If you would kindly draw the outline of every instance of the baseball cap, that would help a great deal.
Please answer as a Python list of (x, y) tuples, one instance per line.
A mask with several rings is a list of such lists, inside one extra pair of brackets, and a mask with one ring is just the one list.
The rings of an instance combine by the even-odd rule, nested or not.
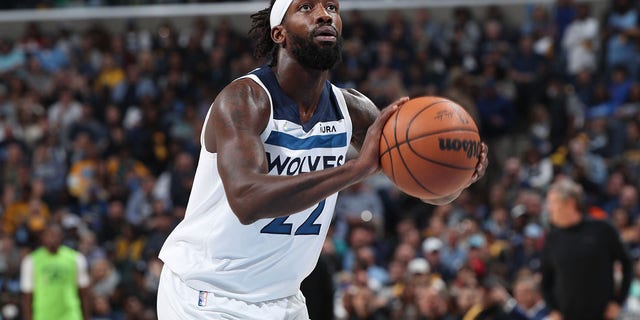
[(429, 264), (427, 260), (423, 258), (413, 258), (408, 264), (407, 269), (410, 274), (424, 274), (429, 273), (430, 269)]
[(434, 251), (436, 251), (441, 250), (443, 246), (443, 242), (438, 238), (434, 237), (430, 237), (426, 239), (425, 239), (422, 244), (422, 248), (423, 252), (430, 253)]

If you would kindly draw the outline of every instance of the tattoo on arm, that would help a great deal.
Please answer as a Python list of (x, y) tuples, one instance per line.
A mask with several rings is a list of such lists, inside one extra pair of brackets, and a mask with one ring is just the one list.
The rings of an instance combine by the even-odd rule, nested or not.
[(359, 150), (363, 145), (367, 132), (368, 128), (375, 120), (379, 112), (376, 106), (365, 96), (353, 89), (348, 89), (344, 91), (345, 95), (345, 99), (349, 108), (352, 120), (353, 128), (352, 139), (352, 143), (354, 147)]
[(362, 147), (366, 134), (366, 128), (362, 127), (356, 128), (354, 128), (352, 139), (353, 144), (359, 149)]
[(375, 114), (366, 108), (362, 108), (359, 115), (357, 117), (357, 123), (354, 123), (354, 126), (352, 139), (355, 146), (359, 149), (361, 148), (364, 142), (369, 126), (374, 122), (376, 118), (376, 114)]
[(247, 169), (250, 171), (261, 170), (266, 172), (267, 164), (264, 158), (264, 150), (259, 137), (259, 132), (263, 130), (262, 126), (267, 124), (260, 123), (266, 115), (264, 111), (254, 105), (254, 101), (248, 101), (247, 96), (251, 96), (251, 89), (243, 86), (242, 90), (234, 90), (225, 97), (224, 104), (226, 107), (219, 111), (226, 114), (221, 115), (219, 122), (222, 128), (220, 138), (227, 159), (235, 169), (233, 170), (226, 170), (231, 179), (235, 179), (239, 169)]

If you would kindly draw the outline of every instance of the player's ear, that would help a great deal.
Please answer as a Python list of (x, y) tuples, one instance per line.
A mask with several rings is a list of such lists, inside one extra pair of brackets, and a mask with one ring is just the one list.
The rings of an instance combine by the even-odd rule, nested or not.
[(271, 36), (274, 43), (282, 45), (284, 43), (286, 31), (282, 25), (278, 25), (271, 29)]

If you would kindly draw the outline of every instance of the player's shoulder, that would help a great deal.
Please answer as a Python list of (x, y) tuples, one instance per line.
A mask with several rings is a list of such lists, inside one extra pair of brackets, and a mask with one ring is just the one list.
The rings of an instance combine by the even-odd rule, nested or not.
[(353, 88), (340, 88), (345, 100), (348, 109), (350, 114), (354, 121), (354, 122), (358, 122), (360, 120), (365, 122), (367, 127), (375, 120), (380, 111), (372, 101), (365, 95), (357, 90)]
[(213, 103), (212, 107), (216, 110), (225, 111), (225, 110), (230, 111), (229, 109), (248, 108), (254, 111), (262, 111), (269, 110), (269, 97), (264, 88), (250, 78), (246, 77), (244, 78), (236, 79), (223, 88), (217, 96)]
[(350, 108), (363, 109), (367, 110), (372, 108), (377, 109), (374, 103), (365, 95), (357, 90), (353, 88), (340, 88), (348, 107)]

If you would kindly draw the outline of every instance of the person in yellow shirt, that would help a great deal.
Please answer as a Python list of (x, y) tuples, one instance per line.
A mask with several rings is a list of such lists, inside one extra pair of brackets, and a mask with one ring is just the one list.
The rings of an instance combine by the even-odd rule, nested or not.
[(37, 180), (26, 186), (21, 198), (7, 206), (2, 222), (2, 231), (15, 237), (17, 232), (21, 230), (28, 232), (25, 234), (22, 233), (17, 236), (19, 242), (27, 242), (33, 240), (38, 233), (43, 230), (50, 218), (50, 211), (46, 203), (42, 201), (42, 195), (44, 188), (41, 181)]
[(117, 64), (114, 58), (111, 54), (106, 53), (103, 57), (101, 69), (98, 75), (94, 84), (94, 89), (99, 91), (105, 87), (111, 89), (121, 82), (125, 80), (125, 73), (123, 69), (119, 66)]

